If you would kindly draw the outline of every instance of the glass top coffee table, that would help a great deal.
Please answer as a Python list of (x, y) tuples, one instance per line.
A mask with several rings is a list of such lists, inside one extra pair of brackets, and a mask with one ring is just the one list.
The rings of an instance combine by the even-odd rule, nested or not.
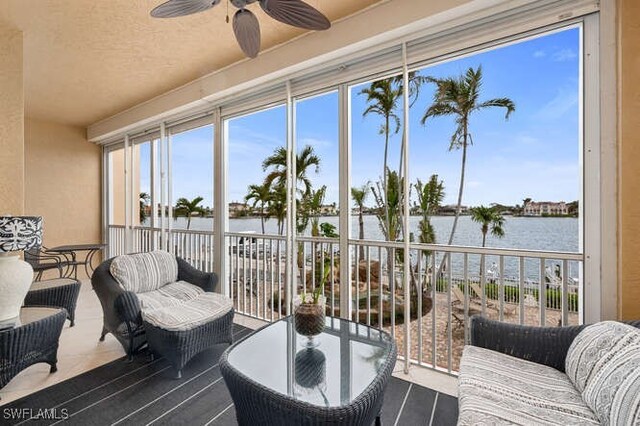
[(372, 424), (379, 416), (385, 389), (396, 360), (396, 345), (386, 332), (339, 318), (327, 318), (324, 332), (314, 338), (319, 344), (311, 349), (306, 346), (307, 338), (296, 333), (292, 317), (287, 317), (255, 332), (230, 347), (221, 357), (220, 367), (235, 404), (238, 424), (302, 424), (327, 423)]

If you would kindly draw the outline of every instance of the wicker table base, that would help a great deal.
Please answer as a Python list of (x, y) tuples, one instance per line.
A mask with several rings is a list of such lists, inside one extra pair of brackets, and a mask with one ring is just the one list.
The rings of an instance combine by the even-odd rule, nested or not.
[(13, 327), (0, 330), (0, 388), (4, 387), (10, 380), (23, 370), (32, 365), (42, 362), (50, 364), (52, 373), (56, 371), (58, 343), (66, 317), (66, 310), (58, 308), (28, 307), (21, 309), (20, 322)]
[(23, 304), (25, 307), (34, 306), (43, 306), (64, 308), (67, 312), (67, 317), (70, 321), (70, 326), (73, 327), (75, 323), (75, 311), (81, 285), (78, 280), (66, 278), (55, 279), (33, 282)]

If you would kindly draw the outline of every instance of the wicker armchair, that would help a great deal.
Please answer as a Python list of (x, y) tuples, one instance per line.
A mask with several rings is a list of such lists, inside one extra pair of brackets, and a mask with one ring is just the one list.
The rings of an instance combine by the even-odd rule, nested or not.
[(58, 278), (68, 277), (72, 260), (66, 254), (54, 254), (48, 251), (46, 247), (42, 246), (39, 246), (32, 249), (24, 251), (24, 260), (32, 266), (35, 276), (35, 281), (40, 281), (44, 272), (48, 270), (57, 269), (59, 274)]
[[(103, 310), (103, 328), (100, 340), (103, 341), (107, 333), (112, 333), (123, 346), (129, 358), (147, 343), (147, 339), (142, 319), (140, 302), (136, 293), (124, 290), (111, 274), (110, 269), (113, 258), (105, 261), (97, 267), (91, 278), (92, 286), (101, 303)], [(218, 280), (215, 274), (202, 272), (193, 267), (181, 258), (176, 258), (178, 265), (178, 279), (200, 287), (206, 292), (212, 292), (216, 290)]]
[[(560, 327), (543, 327), (518, 325), (496, 321), (477, 315), (470, 318), (470, 344), (476, 346), (506, 354), (518, 358), (555, 368), (561, 372), (565, 372), (565, 362), (568, 350), (575, 338), (587, 325)], [(626, 323), (640, 329), (640, 320), (626, 321)]]
[(482, 424), (515, 424), (519, 425), (540, 424), (558, 425), (573, 424), (609, 424), (640, 425), (640, 412), (637, 397), (640, 393), (640, 377), (634, 373), (640, 360), (639, 334), (640, 321), (628, 321), (623, 324), (615, 321), (605, 321), (590, 325), (562, 327), (539, 327), (502, 323), (474, 315), (471, 319), (471, 345), (465, 346), (460, 362), (458, 381), (459, 426)]

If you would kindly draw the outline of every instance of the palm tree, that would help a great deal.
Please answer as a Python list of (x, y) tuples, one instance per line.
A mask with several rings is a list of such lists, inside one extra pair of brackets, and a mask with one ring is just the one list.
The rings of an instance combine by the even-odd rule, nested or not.
[(419, 222), (420, 242), (426, 244), (432, 244), (436, 242), (436, 236), (432, 225), (429, 218), (434, 214), (440, 206), (445, 194), (443, 181), (438, 181), (438, 175), (432, 175), (426, 185), (419, 178), (414, 186), (416, 190), (418, 199), (416, 206), (420, 210), (422, 217), (421, 221)]
[[(515, 111), (515, 104), (510, 98), (496, 98), (480, 102), (479, 100), (482, 83), (482, 69), (480, 65), (475, 70), (470, 67), (465, 74), (458, 77), (438, 78), (427, 77), (427, 81), (434, 83), (436, 87), (433, 102), (426, 111), (420, 122), (424, 125), (429, 118), (452, 115), (455, 119), (456, 128), (450, 140), (449, 150), (462, 149), (461, 172), (456, 211), (448, 243), (452, 244), (461, 210), (466, 166), (467, 148), (474, 143), (470, 131), (470, 118), (473, 113), (490, 108), (497, 107), (506, 109), (505, 119), (509, 118), (510, 114)], [(445, 263), (446, 256), (441, 264), (440, 271)]]
[[(470, 208), (472, 222), (473, 221), (481, 225), (482, 239), (482, 247), (485, 247), (487, 234), (490, 230), (491, 234), (499, 238), (504, 237), (505, 233), (503, 228), (505, 220), (503, 216), (494, 208), (482, 206)], [(481, 254), (480, 275), (482, 276), (485, 269), (485, 256)]]
[(310, 217), (311, 219), (311, 235), (315, 237), (320, 236), (319, 218), (326, 194), (326, 185), (324, 185), (317, 190), (309, 192), (307, 196), (303, 200), (303, 206), (302, 213)]
[(275, 217), (277, 222), (278, 234), (283, 236), (284, 228), (287, 212), (286, 207), (287, 201), (286, 186), (276, 184), (271, 190), (270, 200), (267, 211), (268, 215)]
[(492, 235), (500, 238), (504, 237), (505, 233), (503, 228), (505, 220), (503, 216), (495, 208), (483, 206), (470, 208), (471, 220), (481, 225), (482, 239), (482, 247), (485, 247), (487, 234), (490, 230)]
[[(389, 142), (391, 134), (396, 134), (400, 131), (401, 122), (398, 111), (402, 104), (404, 89), (403, 85), (404, 81), (402, 74), (394, 77), (373, 82), (367, 87), (361, 90), (359, 94), (366, 95), (368, 106), (363, 113), (363, 117), (373, 114), (382, 117), (383, 123), (380, 127), (379, 134), (385, 135), (385, 144), (384, 151), (382, 180), (383, 180), (381, 193), (387, 195), (387, 186), (388, 154)], [(415, 72), (409, 72), (409, 85), (410, 107), (414, 104), (418, 97), (421, 84), (426, 81), (425, 77), (417, 76)], [(384, 220), (386, 229), (390, 228), (389, 221), (389, 213), (385, 210)], [(401, 145), (400, 160), (400, 178), (404, 153), (404, 145)], [(385, 206), (387, 201), (385, 197)]]
[(270, 185), (264, 183), (261, 185), (249, 185), (248, 189), (248, 193), (245, 197), (246, 203), (253, 199), (252, 207), (255, 208), (259, 203), (260, 209), (261, 224), (262, 230), (262, 234), (266, 233), (265, 232), (265, 220), (268, 219), (265, 208), (272, 198), (272, 194), (271, 190)]
[[(383, 193), (383, 188), (379, 180), (375, 186), (371, 186), (371, 190), (375, 200), (377, 208), (377, 215), (379, 222), (380, 228), (387, 241), (398, 241), (401, 234), (402, 226), (402, 217), (404, 197), (404, 178), (400, 178), (399, 174), (395, 171), (387, 170), (387, 178), (388, 184), (386, 196)], [(383, 220), (383, 213), (387, 215), (387, 221)]]
[[(296, 156), (296, 188), (301, 195), (310, 192), (312, 186), (308, 175), (310, 168), (315, 168), (315, 172), (319, 173), (321, 159), (316, 155), (312, 146), (306, 145)], [(287, 168), (287, 151), (285, 147), (277, 147), (273, 154), (268, 157), (263, 161), (262, 166), (264, 171), (270, 168), (274, 169), (269, 173), (265, 179), (265, 184), (270, 185), (274, 184), (279, 185), (286, 186)], [(302, 184), (303, 188), (298, 188), (298, 184)]]
[[(358, 213), (359, 225), (359, 239), (362, 240), (364, 239), (364, 223), (363, 216), (364, 204), (367, 198), (369, 191), (369, 187), (370, 183), (368, 182), (360, 187), (351, 187), (351, 195), (359, 211)], [(363, 260), (365, 256), (364, 253), (364, 246), (360, 246), (359, 253), (359, 261)]]
[(389, 229), (389, 214), (387, 206), (387, 192), (388, 184), (387, 180), (388, 160), (388, 147), (391, 134), (397, 134), (400, 129), (400, 118), (396, 112), (402, 98), (402, 92), (398, 84), (394, 84), (394, 80), (390, 78), (371, 83), (369, 86), (361, 90), (360, 94), (366, 95), (368, 106), (363, 113), (363, 117), (372, 114), (380, 115), (383, 119), (383, 123), (380, 128), (379, 133), (385, 136), (384, 154), (383, 159), (382, 187), (380, 191), (383, 197), (382, 204), (383, 211), (384, 228)]
[(147, 218), (148, 216), (146, 209), (146, 208), (150, 201), (150, 195), (146, 192), (140, 192), (139, 195), (139, 221), (142, 225)]
[(174, 212), (175, 217), (184, 216), (187, 218), (187, 229), (190, 229), (191, 218), (194, 214), (200, 216), (205, 214), (204, 208), (199, 205), (203, 200), (203, 197), (197, 196), (193, 200), (189, 200), (186, 198), (180, 198), (177, 200)]

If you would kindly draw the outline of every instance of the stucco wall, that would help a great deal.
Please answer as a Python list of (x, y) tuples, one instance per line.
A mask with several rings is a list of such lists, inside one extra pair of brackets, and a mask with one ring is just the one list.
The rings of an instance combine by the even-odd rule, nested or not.
[(23, 40), (22, 33), (0, 25), (0, 149), (0, 215), (8, 214), (19, 215), (24, 212), (24, 154), (23, 133), (24, 121), (23, 66)]
[(619, 308), (620, 316), (625, 319), (640, 319), (640, 141), (640, 49), (640, 2), (636, 0), (619, 0), (618, 14), (619, 30), (619, 120), (619, 150), (620, 168), (619, 181), (620, 213), (619, 235), (620, 253), (620, 287)]
[(101, 242), (101, 148), (86, 141), (86, 129), (26, 118), (25, 123), (25, 168), (26, 174), (25, 213), (44, 216), (44, 244), (49, 247), (63, 244)]

